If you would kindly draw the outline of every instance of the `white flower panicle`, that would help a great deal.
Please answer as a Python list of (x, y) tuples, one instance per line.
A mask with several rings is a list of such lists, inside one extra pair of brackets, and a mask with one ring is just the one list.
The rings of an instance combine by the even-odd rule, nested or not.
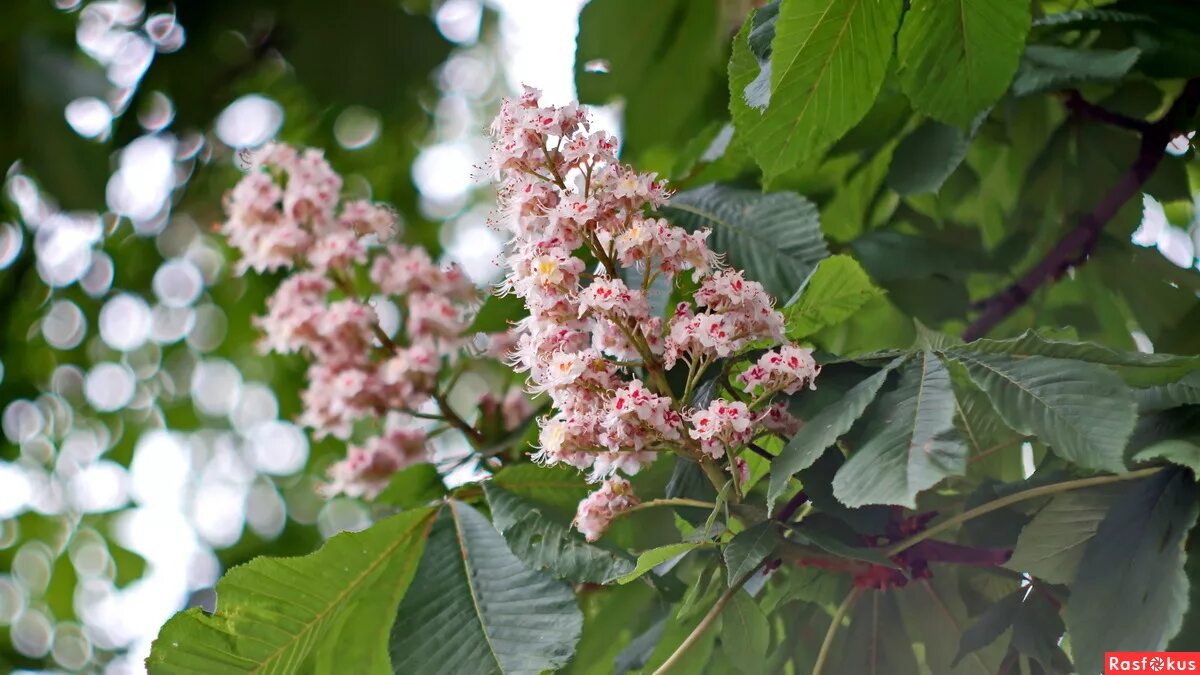
[[(661, 451), (675, 451), (705, 462), (727, 459), (725, 466), (745, 475), (745, 462), (737, 463), (733, 455), (762, 434), (785, 433), (799, 425), (782, 404), (770, 405), (776, 393), (792, 394), (812, 383), (819, 370), (809, 350), (785, 342), (783, 317), (762, 285), (723, 265), (707, 244), (708, 230), (687, 231), (651, 214), (671, 196), (664, 181), (617, 162), (615, 139), (601, 131), (591, 131), (586, 113), (577, 105), (539, 107), (540, 91), (527, 87), (519, 98), (504, 101), (491, 129), (494, 139), (489, 165), (500, 174), (498, 224), (511, 236), (502, 291), (522, 297), (529, 314), (518, 326), (509, 359), (517, 371), (527, 373), (530, 392), (548, 394), (554, 410), (540, 421), (538, 462), (586, 468), (603, 486), (581, 503), (575, 525), (592, 541), (601, 534), (615, 513), (635, 502), (630, 484), (613, 473), (635, 474)], [(686, 405), (705, 370), (719, 359), (737, 356), (763, 340), (782, 346), (765, 354), (738, 378), (747, 400), (715, 399), (698, 411)], [(700, 288), (665, 320), (653, 312), (646, 292), (660, 276), (670, 280), (686, 272)], [(665, 374), (676, 367), (687, 368), (685, 391), (674, 392)], [(599, 263), (589, 275), (587, 258)]]

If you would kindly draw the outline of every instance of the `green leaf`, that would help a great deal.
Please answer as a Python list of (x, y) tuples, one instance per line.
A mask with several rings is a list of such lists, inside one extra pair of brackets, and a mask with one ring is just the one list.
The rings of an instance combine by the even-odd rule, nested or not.
[(770, 629), (767, 618), (754, 600), (745, 591), (738, 591), (732, 598), (721, 615), (721, 634), (720, 639), (722, 649), (739, 671), (745, 675), (759, 675), (766, 672), (767, 654), (770, 638)]
[(1183, 568), (1185, 560), (1183, 545), (1188, 532), (1196, 522), (1198, 510), (1197, 485), (1182, 469), (1167, 469), (1142, 481), (1113, 506), (1085, 550), (1066, 610), (1066, 622), (1079, 673), (1103, 671), (1102, 659), (1105, 651), (1161, 651), (1180, 628), (1187, 605), (1189, 582)]
[(941, 123), (935, 120), (926, 120), (915, 130), (903, 139), (895, 150), (887, 175), (887, 184), (902, 195), (938, 192), (943, 184), (964, 160), (970, 145), (970, 138), (966, 132), (958, 127)]
[[(328, 541), (319, 551), (300, 558), (260, 558), (229, 570), (217, 584), (218, 611), (211, 615), (196, 607), (175, 615), (162, 628), (147, 660), (147, 669), (153, 673), (272, 672), (294, 672), (314, 652), (336, 640), (340, 648), (363, 659), (355, 663), (360, 672), (387, 672), (387, 630), (397, 604), (413, 578), (435, 511), (424, 509), (397, 514), (361, 532), (339, 534)], [(337, 629), (344, 620), (346, 628)]]
[(703, 542), (681, 542), (647, 550), (638, 556), (636, 565), (632, 571), (616, 579), (621, 584), (626, 584), (644, 575), (655, 567), (675, 558), (686, 554), (705, 545)]
[(1035, 435), (1061, 457), (1083, 467), (1102, 470), (1124, 471), (1123, 450), (1134, 428), (1136, 413), (1132, 392), (1112, 371), (1091, 363), (1036, 356), (1019, 358), (975, 353), (972, 346), (948, 350), (945, 354), (965, 366), (970, 377), (988, 396), (999, 413), (1011, 427), (1020, 432)]
[(489, 295), (480, 307), (470, 325), (465, 332), (468, 336), (479, 332), (488, 333), (502, 332), (510, 328), (510, 324), (520, 319), (525, 312), (524, 300), (514, 294), (510, 293), (502, 296)]
[(826, 327), (838, 324), (848, 318), (870, 300), (883, 294), (882, 290), (874, 286), (866, 273), (854, 259), (845, 255), (837, 255), (822, 260), (797, 295), (783, 309), (787, 337), (792, 340), (799, 340), (815, 333)]
[(1091, 49), (1076, 49), (1051, 45), (1029, 45), (1026, 49), (1017, 75), (1012, 85), (1012, 93), (1016, 96), (1024, 96), (1040, 92), (1064, 89), (1095, 82), (1118, 82), (1124, 77), (1137, 61), (1141, 51), (1135, 47), (1119, 50)]
[(730, 266), (745, 271), (748, 278), (761, 282), (767, 291), (777, 298), (790, 298), (821, 260), (829, 255), (820, 228), (817, 207), (800, 195), (789, 192), (763, 194), (757, 191), (713, 184), (675, 194), (663, 211), (677, 224), (693, 231), (702, 228), (712, 228), (710, 244), (714, 250), (725, 253)]
[(995, 643), (969, 653), (957, 665), (953, 665), (969, 623), (966, 605), (958, 588), (956, 576), (950, 569), (942, 568), (932, 578), (916, 580), (896, 592), (901, 614), (913, 641), (924, 645), (924, 661), (931, 673), (961, 675), (994, 675), (1001, 670), (999, 666), (1006, 650), (1003, 644)]
[(1195, 405), (1200, 404), (1200, 372), (1193, 372), (1176, 382), (1137, 390), (1134, 393), (1138, 403), (1139, 412), (1143, 413), (1164, 410), (1185, 405)]
[(966, 128), (978, 113), (998, 101), (1008, 87), (1017, 69), (1031, 21), (1029, 0), (912, 0), (898, 36), (897, 49), (902, 87), (916, 108), (944, 122)]
[(1070, 491), (1056, 496), (1049, 501), (1020, 532), (1012, 556), (1004, 567), (1018, 572), (1027, 573), (1050, 583), (1068, 584), (1074, 581), (1079, 562), (1088, 543), (1094, 538), (1097, 528), (1115, 502), (1130, 489), (1128, 485), (1112, 484)]
[[(759, 74), (748, 44), (745, 53), (751, 58), (730, 66), (734, 125), (768, 179), (783, 173), (800, 163), (818, 156), (866, 115), (879, 91), (886, 74), (901, 7), (899, 0), (795, 0), (782, 3), (774, 25), (775, 35), (771, 43), (770, 74), (771, 85), (769, 106), (762, 112), (744, 104), (743, 90)], [(739, 60), (739, 46), (735, 45), (734, 61)]]
[[(575, 60), (575, 76), (580, 100), (585, 103), (604, 104), (621, 98), (624, 102), (624, 138), (629, 147), (639, 152), (658, 144), (671, 144), (685, 140), (684, 132), (701, 126), (708, 121), (704, 105), (714, 92), (723, 87), (722, 71), (725, 41), (728, 37), (716, 5), (685, 0), (665, 0), (649, 4), (635, 0), (601, 0), (584, 6), (579, 19), (579, 30)], [(589, 68), (596, 61), (605, 64), (603, 69)]]
[(971, 343), (967, 349), (974, 352), (1020, 356), (1042, 356), (1090, 362), (1114, 367), (1132, 385), (1145, 385), (1171, 382), (1200, 369), (1200, 356), (1182, 356), (1165, 354), (1119, 351), (1093, 343), (1056, 340), (1032, 330), (1017, 337), (1004, 340), (981, 339)]
[(915, 675), (921, 672), (914, 655), (913, 645), (905, 626), (894, 592), (867, 592), (860, 595), (850, 613), (850, 626), (842, 629), (837, 634), (825, 672), (838, 674)]
[(406, 468), (395, 474), (384, 489), (373, 501), (378, 504), (389, 505), (404, 509), (410, 509), (427, 504), (446, 495), (447, 491), (436, 469), (432, 464), (420, 463)]
[(1195, 476), (1200, 477), (1200, 445), (1184, 440), (1166, 440), (1149, 446), (1136, 453), (1133, 457), (1134, 461), (1142, 462), (1157, 459), (1161, 459), (1179, 465), (1190, 468)]
[(483, 487), (491, 507), (494, 525), (503, 535), (512, 553), (530, 568), (545, 571), (558, 578), (573, 582), (602, 584), (630, 572), (634, 566), (632, 561), (612, 551), (585, 542), (580, 535), (548, 514), (526, 503), (490, 482), (484, 482)]
[(956, 666), (968, 654), (988, 646), (993, 643), (1006, 631), (1011, 627), (1027, 589), (1021, 588), (993, 604), (970, 625), (961, 635), (957, 653), (951, 665)]
[[(496, 486), (503, 488), (505, 492), (541, 506), (546, 507), (569, 520), (574, 517), (578, 504), (590, 491), (586, 479), (576, 470), (564, 466), (546, 467), (526, 463), (510, 466), (503, 469), (493, 477), (491, 482)], [(497, 522), (497, 527), (502, 529), (510, 525), (518, 518), (524, 515), (523, 512), (512, 517), (512, 521), (502, 520)]]
[(838, 438), (847, 433), (875, 398), (891, 371), (900, 366), (907, 357), (901, 357), (892, 361), (875, 374), (861, 381), (851, 389), (839, 400), (827, 406), (806, 422), (799, 432), (791, 439), (772, 463), (770, 483), (767, 502), (769, 510), (773, 510), (774, 503), (783, 493), (791, 477), (796, 473), (812, 465)]
[(931, 351), (917, 354), (903, 372), (897, 388), (880, 399), (864, 433), (864, 439), (835, 476), (833, 482), (834, 494), (842, 503), (852, 507), (874, 504), (895, 504), (915, 508), (917, 494), (949, 476), (964, 475), (966, 468), (967, 449), (954, 425), (955, 397), (948, 369)]
[(728, 572), (726, 577), (729, 586), (733, 587), (747, 575), (751, 573), (772, 553), (782, 540), (778, 523), (767, 520), (759, 523), (742, 531), (733, 537), (726, 546), (723, 553)]
[(396, 673), (534, 673), (562, 667), (570, 660), (580, 636), (583, 618), (569, 587), (539, 572), (529, 570), (510, 552), (502, 537), (483, 516), (466, 503), (449, 501), (436, 519), (410, 591), (396, 610), (390, 645), (393, 668)]

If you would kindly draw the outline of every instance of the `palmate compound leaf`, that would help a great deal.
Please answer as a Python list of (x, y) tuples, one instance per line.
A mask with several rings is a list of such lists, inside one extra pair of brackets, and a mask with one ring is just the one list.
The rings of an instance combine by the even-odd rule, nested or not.
[(898, 36), (897, 53), (901, 65), (900, 76), (902, 87), (916, 108), (944, 122), (966, 128), (979, 112), (996, 102), (1007, 89), (1017, 69), (1031, 21), (1029, 0), (913, 0)]
[(933, 352), (925, 351), (913, 356), (902, 373), (898, 387), (881, 398), (874, 408), (861, 444), (838, 471), (833, 480), (834, 495), (843, 503), (851, 507), (873, 504), (895, 504), (915, 508), (916, 495), (946, 477), (965, 474), (967, 448), (954, 424), (955, 396), (948, 369)]
[(1131, 488), (1129, 484), (1116, 483), (1066, 492), (1052, 498), (1020, 532), (1012, 556), (1004, 566), (1018, 572), (1027, 573), (1050, 583), (1068, 584), (1074, 581), (1077, 568), (1087, 545), (1095, 537), (1096, 531), (1114, 503)]
[(1085, 550), (1067, 606), (1066, 623), (1079, 673), (1102, 672), (1105, 651), (1161, 651), (1179, 630), (1188, 604), (1189, 579), (1184, 571), (1185, 556), (1183, 545), (1200, 509), (1199, 487), (1185, 469), (1170, 467), (1142, 481), (1113, 505)]
[(976, 352), (973, 345), (946, 350), (945, 355), (963, 365), (972, 381), (985, 392), (1007, 424), (1019, 432), (1035, 435), (1061, 457), (1086, 468), (1120, 472), (1125, 470), (1123, 459), (1124, 447), (1134, 428), (1136, 408), (1132, 392), (1116, 374), (1104, 367), (1093, 363), (1038, 356), (1017, 357)]
[(828, 405), (810, 419), (787, 444), (772, 463), (771, 478), (768, 495), (768, 508), (772, 511), (775, 502), (784, 492), (792, 475), (810, 466), (840, 437), (848, 432), (875, 398), (891, 371), (900, 366), (907, 357), (903, 356), (889, 362), (884, 368), (855, 385), (839, 400)]
[(483, 484), (492, 512), (494, 525), (501, 531), (511, 551), (529, 567), (536, 570), (543, 570), (556, 577), (575, 583), (604, 584), (633, 570), (633, 561), (613, 551), (584, 542), (583, 537), (552, 515), (494, 485), (490, 481)]
[[(735, 45), (736, 66), (731, 62), (731, 107), (735, 128), (768, 178), (778, 175), (807, 160), (819, 155), (867, 114), (884, 80), (891, 57), (894, 35), (903, 2), (899, 0), (795, 0), (782, 3), (774, 25), (774, 38), (771, 42), (769, 104), (762, 112), (745, 103), (745, 89), (761, 72), (750, 45)], [(755, 96), (755, 103), (761, 103), (765, 96)]]
[(390, 673), (386, 637), (394, 613), (417, 568), (436, 511), (424, 508), (392, 516), (361, 532), (338, 534), (313, 554), (297, 558), (259, 558), (230, 570), (216, 585), (218, 611), (210, 616), (197, 607), (179, 613), (164, 625), (146, 663), (150, 673), (297, 673), (311, 656), (335, 647), (341, 656), (354, 662), (359, 673)]
[(474, 673), (534, 673), (562, 667), (570, 660), (580, 636), (583, 618), (570, 587), (538, 571), (529, 570), (509, 549), (502, 536), (478, 511), (463, 502), (450, 501), (442, 508), (435, 521), (410, 590), (396, 611), (389, 650), (395, 672), (407, 675)]
[(744, 577), (757, 569), (766, 557), (772, 553), (782, 540), (778, 524), (770, 520), (766, 520), (744, 530), (733, 537), (725, 548), (723, 553), (728, 572), (726, 576), (729, 586), (732, 587), (741, 582)]
[(828, 252), (820, 227), (817, 207), (803, 196), (790, 192), (767, 193), (715, 184), (711, 184), (675, 194), (663, 210), (674, 223), (689, 230), (711, 228), (710, 244), (714, 250), (725, 254), (731, 267), (745, 271), (748, 278), (758, 281), (776, 298), (790, 298)]

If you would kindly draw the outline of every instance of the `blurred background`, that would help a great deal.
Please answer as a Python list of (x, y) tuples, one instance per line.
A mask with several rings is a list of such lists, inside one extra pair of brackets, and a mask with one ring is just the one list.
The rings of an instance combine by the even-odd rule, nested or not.
[[(338, 531), (366, 526), (371, 516), (358, 501), (320, 499), (313, 490), (325, 467), (345, 452), (338, 442), (313, 443), (295, 424), (303, 363), (259, 356), (251, 323), (277, 279), (233, 276), (230, 256), (212, 226), (221, 220), (221, 195), (238, 179), (240, 153), (273, 138), (323, 148), (353, 195), (390, 202), (403, 214), (403, 238), (462, 264), (480, 285), (495, 279), (501, 240), (485, 225), (493, 200), (479, 166), (487, 155), (486, 129), (499, 98), (530, 82), (557, 103), (572, 100), (575, 39), (582, 0), (348, 0), (334, 5), (318, 0), (5, 0), (0, 15), (0, 170), (0, 416), (0, 672), (32, 669), (137, 674), (161, 623), (186, 604), (213, 604), (211, 587), (223, 570), (261, 553), (304, 554)], [(616, 111), (600, 110), (601, 123), (611, 127)]]

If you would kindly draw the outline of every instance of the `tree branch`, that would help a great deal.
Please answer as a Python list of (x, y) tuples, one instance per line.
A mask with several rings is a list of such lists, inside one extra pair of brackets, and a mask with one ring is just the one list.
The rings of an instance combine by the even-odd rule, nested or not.
[(1016, 282), (997, 294), (979, 303), (981, 313), (966, 329), (962, 339), (971, 341), (986, 335), (993, 327), (1025, 304), (1042, 285), (1056, 281), (1070, 269), (1084, 263), (1092, 252), (1104, 227), (1128, 201), (1138, 193), (1160, 163), (1177, 126), (1193, 114), (1200, 103), (1200, 78), (1188, 80), (1182, 92), (1163, 116), (1153, 123), (1139, 122), (1088, 103), (1080, 97), (1068, 100), (1068, 107), (1088, 117), (1139, 131), (1141, 136), (1139, 152), (1132, 165), (1101, 201), (1032, 268)]
[(1063, 92), (1065, 107), (1072, 113), (1080, 117), (1143, 133), (1151, 127), (1151, 123), (1147, 121), (1130, 117), (1107, 109), (1089, 102), (1083, 98), (1079, 91), (1073, 89)]

